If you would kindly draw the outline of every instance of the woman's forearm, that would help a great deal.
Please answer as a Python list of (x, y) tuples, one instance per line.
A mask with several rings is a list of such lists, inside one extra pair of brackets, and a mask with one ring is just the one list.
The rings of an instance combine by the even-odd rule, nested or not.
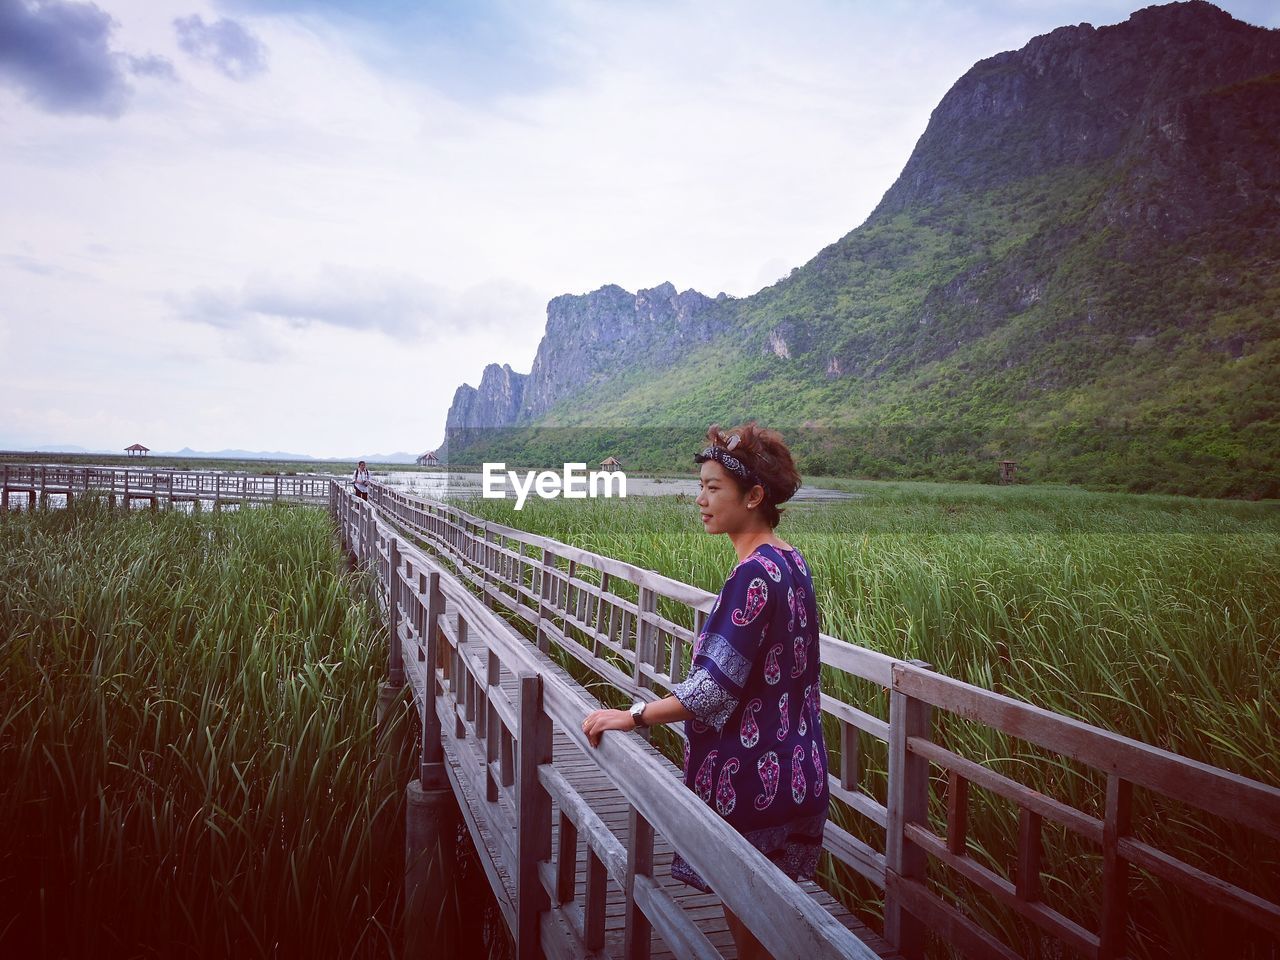
[[(609, 730), (629, 731), (635, 729), (636, 724), (629, 711), (605, 709), (594, 711), (583, 720), (582, 729), (587, 736), (592, 746), (598, 746), (602, 734)], [(648, 703), (644, 710), (644, 721), (647, 726), (652, 726), (692, 719), (694, 715), (673, 695), (657, 701)]]
[(643, 719), (647, 725), (652, 726), (688, 720), (694, 717), (693, 713), (672, 694), (660, 700), (651, 702), (644, 709)]

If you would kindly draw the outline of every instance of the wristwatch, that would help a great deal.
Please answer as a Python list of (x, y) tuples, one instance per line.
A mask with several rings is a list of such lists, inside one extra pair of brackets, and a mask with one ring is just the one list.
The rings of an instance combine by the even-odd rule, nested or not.
[(644, 711), (647, 705), (646, 701), (638, 701), (629, 708), (629, 712), (633, 719), (637, 729), (647, 728), (649, 725), (644, 719)]

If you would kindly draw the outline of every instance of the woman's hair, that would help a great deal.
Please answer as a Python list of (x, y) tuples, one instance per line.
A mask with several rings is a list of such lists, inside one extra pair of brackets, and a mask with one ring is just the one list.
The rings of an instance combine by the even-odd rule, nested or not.
[[(769, 526), (776, 527), (781, 517), (780, 505), (791, 499), (802, 483), (791, 453), (779, 432), (761, 427), (754, 421), (749, 421), (731, 430), (723, 430), (717, 425), (710, 426), (705, 437), (709, 446), (695, 456), (695, 462), (701, 463), (711, 459), (716, 459), (745, 494), (758, 482), (766, 493), (761, 506)], [(724, 460), (737, 461), (745, 470), (745, 478)]]

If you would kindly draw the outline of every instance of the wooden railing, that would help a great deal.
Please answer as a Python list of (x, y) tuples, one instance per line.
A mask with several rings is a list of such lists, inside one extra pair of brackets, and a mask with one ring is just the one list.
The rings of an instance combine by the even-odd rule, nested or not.
[(50, 496), (75, 497), (89, 495), (105, 497), (127, 504), (134, 500), (148, 500), (153, 505), (178, 502), (209, 503), (216, 509), (224, 503), (303, 501), (324, 505), (328, 499), (333, 476), (301, 475), (262, 475), (220, 472), (51, 465), (3, 464), (0, 468), (0, 509), (8, 510), (11, 494), (26, 494), (31, 505)]
[[(607, 874), (628, 891), (629, 938), (638, 943), (650, 923), (683, 955), (711, 956), (710, 946), (685, 924), (649, 879), (652, 831), (663, 833), (777, 956), (864, 956), (863, 946), (782, 881), (779, 873), (627, 737), (608, 737), (591, 755), (632, 804), (631, 849), (621, 850), (547, 762), (551, 726), (585, 749), (578, 726), (585, 706), (544, 670), (553, 647), (630, 697), (660, 698), (686, 673), (691, 647), (715, 595), (630, 564), (472, 516), (457, 508), (374, 484), (369, 505), (333, 486), (331, 503), (347, 538), (375, 568), (391, 599), (395, 646), (390, 669), (411, 679), (419, 696), (435, 702), (446, 736), (484, 746), (470, 771), (514, 831), (511, 863), (518, 864), (520, 897), (506, 907), (514, 928), (532, 937), (534, 914), (550, 909), (572, 916), (584, 949), (600, 943), (600, 885)], [(928, 930), (973, 957), (1017, 957), (1005, 942), (939, 893), (936, 873), (964, 879), (1046, 934), (1086, 957), (1108, 960), (1126, 955), (1132, 867), (1141, 868), (1280, 940), (1280, 905), (1138, 838), (1132, 816), (1134, 789), (1158, 793), (1274, 841), (1280, 838), (1280, 790), (891, 657), (822, 635), (823, 667), (885, 689), (889, 714), (883, 718), (823, 692), (821, 706), (838, 731), (838, 764), (828, 775), (833, 800), (884, 840), (874, 846), (829, 821), (824, 842), (830, 855), (884, 891), (884, 936), (908, 958), (920, 957)], [(997, 731), (1093, 770), (1106, 787), (1099, 818), (954, 751), (932, 737), (935, 711)], [(1044, 900), (1046, 819), (1093, 846), (1100, 856), (1102, 893), (1093, 926), (1083, 926)], [(1018, 814), (1016, 865), (1008, 876), (970, 855), (967, 826), (971, 783), (1014, 804)], [(857, 746), (862, 733), (887, 744), (887, 794), (883, 804), (863, 786)], [(581, 907), (563, 902), (573, 832), (586, 837), (590, 851), (588, 894)], [(492, 610), (526, 624), (541, 658), (495, 626)], [(935, 826), (928, 811), (933, 770), (945, 787), (945, 821)], [(554, 799), (562, 813), (558, 861), (549, 849), (549, 802)], [(455, 587), (411, 541), (423, 543), (470, 591)], [(442, 589), (459, 612), (455, 623), (440, 620)], [(519, 678), (519, 698), (502, 693), (500, 678)]]
[[(421, 782), (438, 786), (447, 775), (475, 835), (482, 821), (502, 853), (500, 864), (484, 863), (519, 956), (586, 956), (604, 946), (606, 885), (610, 880), (626, 893), (625, 955), (648, 957), (652, 933), (657, 932), (677, 957), (715, 958), (722, 955), (654, 877), (655, 833), (671, 841), (776, 957), (873, 959), (876, 955), (675, 779), (669, 764), (634, 738), (613, 735), (591, 749), (580, 726), (594, 704), (553, 669), (555, 663), (481, 602), (474, 592), (391, 526), (383, 509), (344, 492), (335, 482), (330, 501), (345, 543), (375, 576), (382, 591), (390, 628), (389, 681), (411, 685), (422, 725)], [(626, 847), (552, 762), (552, 737), (561, 737), (581, 756), (589, 757), (621, 792), (629, 806)], [(539, 559), (523, 564), (538, 596), (559, 590), (552, 567)], [(586, 882), (580, 898), (575, 889), (579, 837), (585, 842)]]

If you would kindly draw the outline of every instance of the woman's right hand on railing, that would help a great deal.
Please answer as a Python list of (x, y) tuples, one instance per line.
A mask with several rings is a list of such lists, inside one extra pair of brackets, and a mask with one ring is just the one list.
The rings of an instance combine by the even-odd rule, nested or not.
[(588, 715), (583, 722), (582, 728), (592, 746), (598, 747), (603, 732), (610, 730), (630, 731), (635, 729), (636, 723), (629, 711), (606, 709), (595, 711)]

